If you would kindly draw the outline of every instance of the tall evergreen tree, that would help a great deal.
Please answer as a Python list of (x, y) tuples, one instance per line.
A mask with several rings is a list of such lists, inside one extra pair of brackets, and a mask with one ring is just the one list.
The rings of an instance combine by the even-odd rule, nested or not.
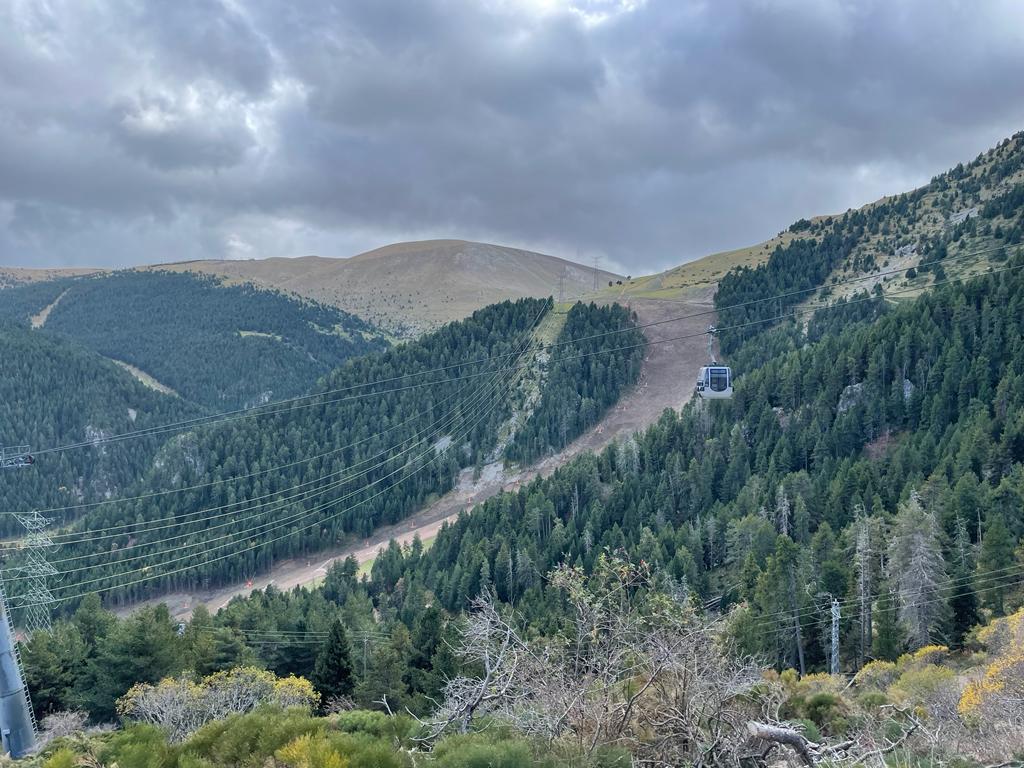
[(1005, 596), (1008, 588), (1006, 575), (1010, 575), (1008, 570), (1014, 565), (1014, 555), (1015, 543), (1003, 516), (997, 513), (991, 516), (985, 528), (981, 543), (978, 567), (980, 576), (979, 583), (989, 583), (982, 591), (984, 603), (1000, 617), (1004, 614)]
[(316, 659), (311, 679), (316, 689), (321, 695), (324, 704), (335, 698), (352, 695), (355, 685), (350, 642), (344, 627), (339, 620), (334, 620), (331, 625), (328, 637)]
[(946, 613), (945, 592), (948, 582), (941, 544), (941, 532), (935, 515), (924, 508), (921, 497), (913, 490), (908, 500), (902, 504), (894, 521), (888, 553), (888, 567), (890, 583), (896, 590), (899, 618), (906, 630), (909, 643), (914, 649), (929, 644), (941, 634)]
[(951, 590), (950, 599), (951, 619), (950, 642), (953, 646), (960, 646), (967, 632), (979, 621), (977, 592), (974, 580), (974, 557), (967, 527), (962, 519), (958, 517), (956, 521), (954, 538), (950, 561)]
[(875, 634), (872, 642), (871, 655), (875, 660), (895, 661), (904, 649), (905, 645), (903, 632), (898, 620), (898, 601), (894, 591), (886, 587), (882, 591), (873, 615)]

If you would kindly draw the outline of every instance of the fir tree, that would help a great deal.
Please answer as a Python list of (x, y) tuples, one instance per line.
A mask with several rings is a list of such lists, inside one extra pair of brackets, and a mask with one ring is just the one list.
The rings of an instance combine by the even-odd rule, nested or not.
[(955, 646), (961, 646), (966, 633), (979, 621), (977, 593), (973, 577), (974, 569), (974, 559), (968, 531), (962, 519), (958, 517), (956, 521), (953, 548), (951, 555), (950, 572), (952, 585), (952, 591), (950, 596), (951, 622), (950, 643)]
[(354, 678), (350, 643), (344, 627), (339, 620), (334, 620), (331, 625), (327, 640), (316, 659), (311, 681), (316, 689), (321, 695), (324, 705), (333, 699), (350, 696), (354, 689)]
[(1001, 514), (993, 514), (988, 522), (982, 538), (978, 567), (979, 573), (984, 574), (983, 579), (990, 585), (982, 591), (986, 606), (994, 611), (997, 616), (1003, 616), (1005, 596), (1008, 586), (1006, 577), (1014, 563), (1014, 540)]

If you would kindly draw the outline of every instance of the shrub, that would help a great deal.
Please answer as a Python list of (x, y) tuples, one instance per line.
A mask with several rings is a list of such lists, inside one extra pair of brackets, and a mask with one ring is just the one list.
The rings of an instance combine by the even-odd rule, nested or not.
[(895, 663), (887, 661), (872, 661), (865, 665), (857, 674), (854, 680), (856, 686), (864, 688), (874, 688), (881, 691), (886, 689), (895, 682), (898, 677), (898, 671)]

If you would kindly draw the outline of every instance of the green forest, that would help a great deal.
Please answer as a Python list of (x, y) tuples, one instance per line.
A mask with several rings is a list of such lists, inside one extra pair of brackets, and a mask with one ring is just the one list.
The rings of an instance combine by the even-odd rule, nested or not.
[[(540, 352), (533, 338), (534, 327), (550, 309), (550, 300), (521, 300), (492, 306), (416, 341), (351, 360), (323, 379), (306, 399), (173, 435), (162, 447), (137, 482), (120, 494), (130, 498), (88, 507), (69, 530), (57, 535), (61, 553), (52, 560), (64, 577), (57, 596), (72, 606), (79, 595), (101, 589), (109, 600), (119, 604), (196, 586), (238, 583), (268, 569), (278, 558), (308, 555), (403, 519), (451, 488), (460, 469), (500, 459), (499, 433), (523, 403), (523, 380), (537, 375), (543, 393), (520, 428), (528, 436), (545, 435), (548, 424), (566, 420), (556, 439), (571, 440), (601, 415), (638, 374), (643, 338), (623, 309), (577, 304), (571, 310), (551, 352)], [(543, 394), (549, 386), (565, 387), (572, 378), (586, 395), (568, 407)], [(617, 369), (596, 361), (595, 350), (625, 348), (612, 354), (624, 364)], [(51, 464), (64, 458), (43, 455), (32, 472), (44, 476)], [(16, 580), (7, 587), (16, 595), (21, 585)]]
[[(72, 342), (47, 335), (5, 321), (0, 324), (0, 355), (3, 361), (3, 374), (0, 378), (0, 442), (4, 445), (28, 445), (33, 449), (96, 440), (199, 416), (201, 409), (143, 386), (121, 368)], [(0, 503), (7, 513), (42, 509), (58, 523), (65, 523), (83, 511), (75, 505), (95, 503), (125, 493), (149, 467), (166, 437), (154, 435), (125, 442), (113, 442), (99, 447), (78, 449), (40, 460), (46, 467), (44, 474), (31, 469), (0, 472)], [(16, 534), (21, 527), (8, 513), (0, 517), (0, 535)]]
[[(544, 643), (542, 658), (565, 670), (567, 653), (620, 660), (639, 651), (601, 643), (652, 642), (663, 624), (684, 639), (713, 631), (703, 605), (726, 618), (718, 628), (741, 655), (697, 657), (707, 686), (749, 675), (742, 700), (715, 699), (732, 716), (754, 717), (770, 690), (781, 697), (783, 711), (818, 739), (837, 738), (909, 703), (958, 725), (962, 748), (985, 754), (975, 717), (1007, 704), (1005, 686), (957, 689), (957, 668), (1006, 675), (1021, 647), (1022, 506), (1024, 498), (1024, 255), (1016, 255), (1002, 272), (934, 289), (917, 300), (869, 316), (769, 359), (737, 380), (736, 398), (726, 403), (692, 403), (631, 440), (579, 458), (542, 480), (490, 500), (442, 531), (431, 547), (389, 545), (362, 578), (354, 558), (332, 566), (321, 587), (283, 593), (272, 588), (233, 601), (214, 616), (201, 609), (181, 631), (162, 606), (118, 620), (91, 595), (49, 635), (35, 634), (23, 652), (39, 715), (79, 708), (98, 720), (141, 718), (189, 672), (216, 686), (231, 669), (265, 670), (282, 687), (293, 675), (312, 682), (306, 711), (327, 714), (300, 721), (315, 735), (293, 749), (356, 750), (346, 739), (353, 722), (369, 723), (402, 761), (401, 744), (431, 742), (443, 755), (454, 712), (483, 727), (491, 716), (526, 724), (539, 714), (518, 698), (468, 711), (452, 680), (472, 688), (480, 682), (479, 644)], [(632, 729), (584, 747), (568, 737), (593, 726), (598, 712), (585, 708), (556, 727), (554, 743), (522, 738), (525, 726), (474, 737), (482, 754), (519, 766), (544, 757), (558, 764), (600, 764), (656, 748)], [(216, 722), (169, 743), (166, 731), (135, 725), (99, 747), (117, 756), (160, 743), (175, 760), (213, 759), (215, 735), (259, 720), (254, 714)], [(832, 599), (841, 605), (839, 667), (854, 677), (854, 688), (820, 673), (830, 665), (827, 623)], [(521, 658), (515, 679), (546, 696), (562, 696), (547, 661), (535, 670)], [(530, 312), (507, 305), (489, 310), (468, 327), (484, 332), (488, 313), (509, 313), (503, 324), (528, 328)], [(296, 732), (260, 747), (246, 740), (244, 749), (281, 760)], [(914, 714), (878, 720), (877, 728), (916, 730)], [(765, 659), (782, 674), (753, 671), (730, 659)], [(671, 686), (655, 694), (679, 705)], [(780, 328), (781, 344), (792, 343), (792, 329)], [(658, 666), (651, 679), (663, 680), (671, 668)], [(953, 695), (953, 715), (938, 707)], [(706, 637), (698, 648), (718, 647)]]
[(219, 410), (250, 406), (303, 394), (321, 377), (350, 357), (382, 349), (386, 344), (380, 333), (358, 318), (334, 308), (245, 285), (228, 286), (211, 277), (182, 273), (131, 270), (96, 276), (37, 283), (0, 290), (0, 315), (22, 323), (58, 298), (43, 327), (43, 332), (73, 339), (104, 356), (133, 365), (189, 401)]
[[(1024, 751), (1019, 724), (1024, 715), (1024, 255), (1017, 231), (1024, 197), (1010, 185), (973, 217), (922, 242), (922, 260), (940, 260), (964, 240), (995, 243), (985, 274), (957, 281), (932, 266), (936, 285), (911, 300), (893, 300), (880, 285), (799, 322), (760, 323), (721, 338), (737, 381), (731, 401), (692, 401), (640, 433), (462, 513), (430, 542), (389, 543), (364, 570), (354, 557), (332, 564), (317, 587), (255, 591), (179, 624), (162, 604), (117, 617), (107, 609), (175, 589), (239, 580), (268, 566), (271, 558), (300, 554), (400, 519), (451, 486), (459, 470), (497, 460), (526, 461), (563, 446), (607, 409), (638, 374), (643, 338), (624, 309), (576, 304), (553, 347), (537, 350), (534, 330), (552, 302), (525, 300), (492, 306), (421, 340), (349, 361), (321, 381), (310, 404), (189, 433), (188, 462), (157, 458), (139, 490), (225, 480), (157, 498), (102, 506), (87, 515), (61, 549), (65, 574), (84, 574), (58, 589), (62, 609), (51, 633), (34, 633), (22, 650), (34, 707), (51, 739), (40, 761), (49, 768), (87, 762), (122, 766), (255, 766), (436, 765), (485, 766), (753, 765), (790, 755), (806, 764), (1011, 765)], [(924, 198), (915, 193), (823, 223), (801, 220), (794, 240), (757, 269), (742, 269), (723, 280), (716, 301), (721, 318), (733, 325), (776, 318), (804, 300), (779, 294), (814, 289), (853, 257), (865, 232), (882, 232)], [(1015, 174), (1019, 152), (975, 175), (961, 166), (931, 182), (931, 193)], [(506, 444), (500, 438), (521, 407), (530, 415)], [(223, 529), (231, 557), (221, 561), (213, 538)], [(82, 729), (114, 720), (125, 726), (113, 734)], [(365, 461), (373, 467), (357, 480), (347, 473)], [(336, 507), (335, 488), (359, 508)], [(529, 380), (542, 382), (539, 398), (529, 401)], [(430, 370), (425, 387), (406, 377)], [(394, 450), (417, 450), (417, 464)]]

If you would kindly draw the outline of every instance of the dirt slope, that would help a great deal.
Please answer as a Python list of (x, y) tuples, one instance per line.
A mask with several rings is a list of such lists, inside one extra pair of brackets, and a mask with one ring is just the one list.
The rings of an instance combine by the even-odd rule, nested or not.
[[(408, 337), (464, 317), (481, 307), (510, 298), (558, 296), (560, 275), (564, 274), (563, 286), (566, 297), (593, 290), (594, 278), (593, 268), (543, 254), (497, 245), (457, 240), (437, 240), (393, 244), (343, 260), (316, 256), (240, 261), (198, 261), (156, 266), (152, 268), (200, 272), (220, 276), (231, 282), (251, 282), (260, 286), (292, 292), (349, 311), (398, 336)], [(619, 276), (601, 271), (598, 276), (600, 286)]]

